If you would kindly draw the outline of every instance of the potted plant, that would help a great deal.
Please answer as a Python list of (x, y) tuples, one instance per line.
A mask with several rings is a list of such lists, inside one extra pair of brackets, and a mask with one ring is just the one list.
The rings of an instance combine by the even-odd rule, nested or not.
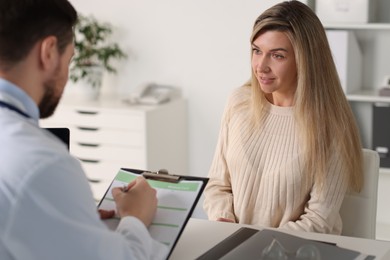
[(108, 42), (108, 38), (112, 33), (112, 28), (110, 24), (106, 23), (102, 23), (92, 16), (87, 16), (79, 15), (79, 20), (75, 27), (75, 52), (70, 69), (70, 80), (75, 83), (79, 81), (83, 81), (92, 88), (95, 96), (91, 98), (98, 98), (102, 80), (103, 72), (116, 73), (116, 69), (109, 63), (113, 60), (126, 58), (127, 56), (119, 46), (117, 43)]

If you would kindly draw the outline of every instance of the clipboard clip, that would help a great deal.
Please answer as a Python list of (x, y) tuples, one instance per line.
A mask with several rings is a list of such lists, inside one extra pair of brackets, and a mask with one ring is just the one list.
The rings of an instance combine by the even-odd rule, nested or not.
[(155, 180), (169, 182), (175, 183), (179, 182), (180, 178), (180, 176), (169, 174), (168, 170), (164, 169), (161, 169), (155, 172), (151, 171), (145, 171), (141, 174), (147, 179), (150, 179)]

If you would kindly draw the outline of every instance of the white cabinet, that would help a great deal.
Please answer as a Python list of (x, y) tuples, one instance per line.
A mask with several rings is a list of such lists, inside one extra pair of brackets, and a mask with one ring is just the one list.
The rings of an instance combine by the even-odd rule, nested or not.
[(117, 171), (122, 167), (152, 170), (167, 169), (171, 172), (178, 174), (186, 174), (188, 170), (188, 140), (187, 117), (187, 104), (185, 99), (177, 99), (170, 102), (156, 106), (138, 106), (125, 104), (120, 98), (110, 98), (102, 97), (101, 101), (88, 102), (69, 97), (64, 97), (53, 116), (40, 122), (42, 127), (68, 127), (70, 131), (70, 152), (81, 161), (92, 188), (96, 200), (100, 200)]

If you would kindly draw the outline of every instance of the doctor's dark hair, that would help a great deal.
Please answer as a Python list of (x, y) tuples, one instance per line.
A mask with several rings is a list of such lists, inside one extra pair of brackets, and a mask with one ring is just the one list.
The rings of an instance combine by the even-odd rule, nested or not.
[(55, 36), (57, 39), (57, 46), (60, 53), (64, 52), (67, 45), (72, 42), (74, 37), (73, 28), (77, 20), (77, 12), (68, 0), (0, 0), (0, 65), (2, 69), (8, 69), (25, 58), (36, 43), (48, 36)]
[[(349, 181), (349, 187), (356, 191), (360, 190), (363, 182), (362, 173), (362, 152), (359, 132), (352, 111), (341, 86), (324, 27), (316, 15), (307, 5), (295, 0), (289, 0), (275, 5), (266, 10), (255, 20), (250, 40), (251, 44), (266, 31), (276, 31), (284, 33), (292, 44), (295, 56), (297, 72), (297, 84), (294, 99), (294, 115), (298, 125), (302, 146), (305, 156), (305, 170), (321, 183), (326, 177), (332, 157), (335, 151), (342, 159), (346, 176)], [(251, 88), (252, 96), (251, 105), (254, 123), (261, 122), (265, 115), (265, 108), (268, 103), (252, 70), (252, 77), (246, 85)]]

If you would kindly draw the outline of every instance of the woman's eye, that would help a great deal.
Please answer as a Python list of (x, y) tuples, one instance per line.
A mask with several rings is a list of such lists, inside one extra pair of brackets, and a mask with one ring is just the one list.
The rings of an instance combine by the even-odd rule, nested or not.
[(261, 53), (259, 49), (255, 48), (252, 48), (252, 53), (256, 54), (260, 54)]
[(273, 53), (272, 56), (273, 57), (277, 59), (283, 59), (286, 58), (282, 55), (277, 53)]

